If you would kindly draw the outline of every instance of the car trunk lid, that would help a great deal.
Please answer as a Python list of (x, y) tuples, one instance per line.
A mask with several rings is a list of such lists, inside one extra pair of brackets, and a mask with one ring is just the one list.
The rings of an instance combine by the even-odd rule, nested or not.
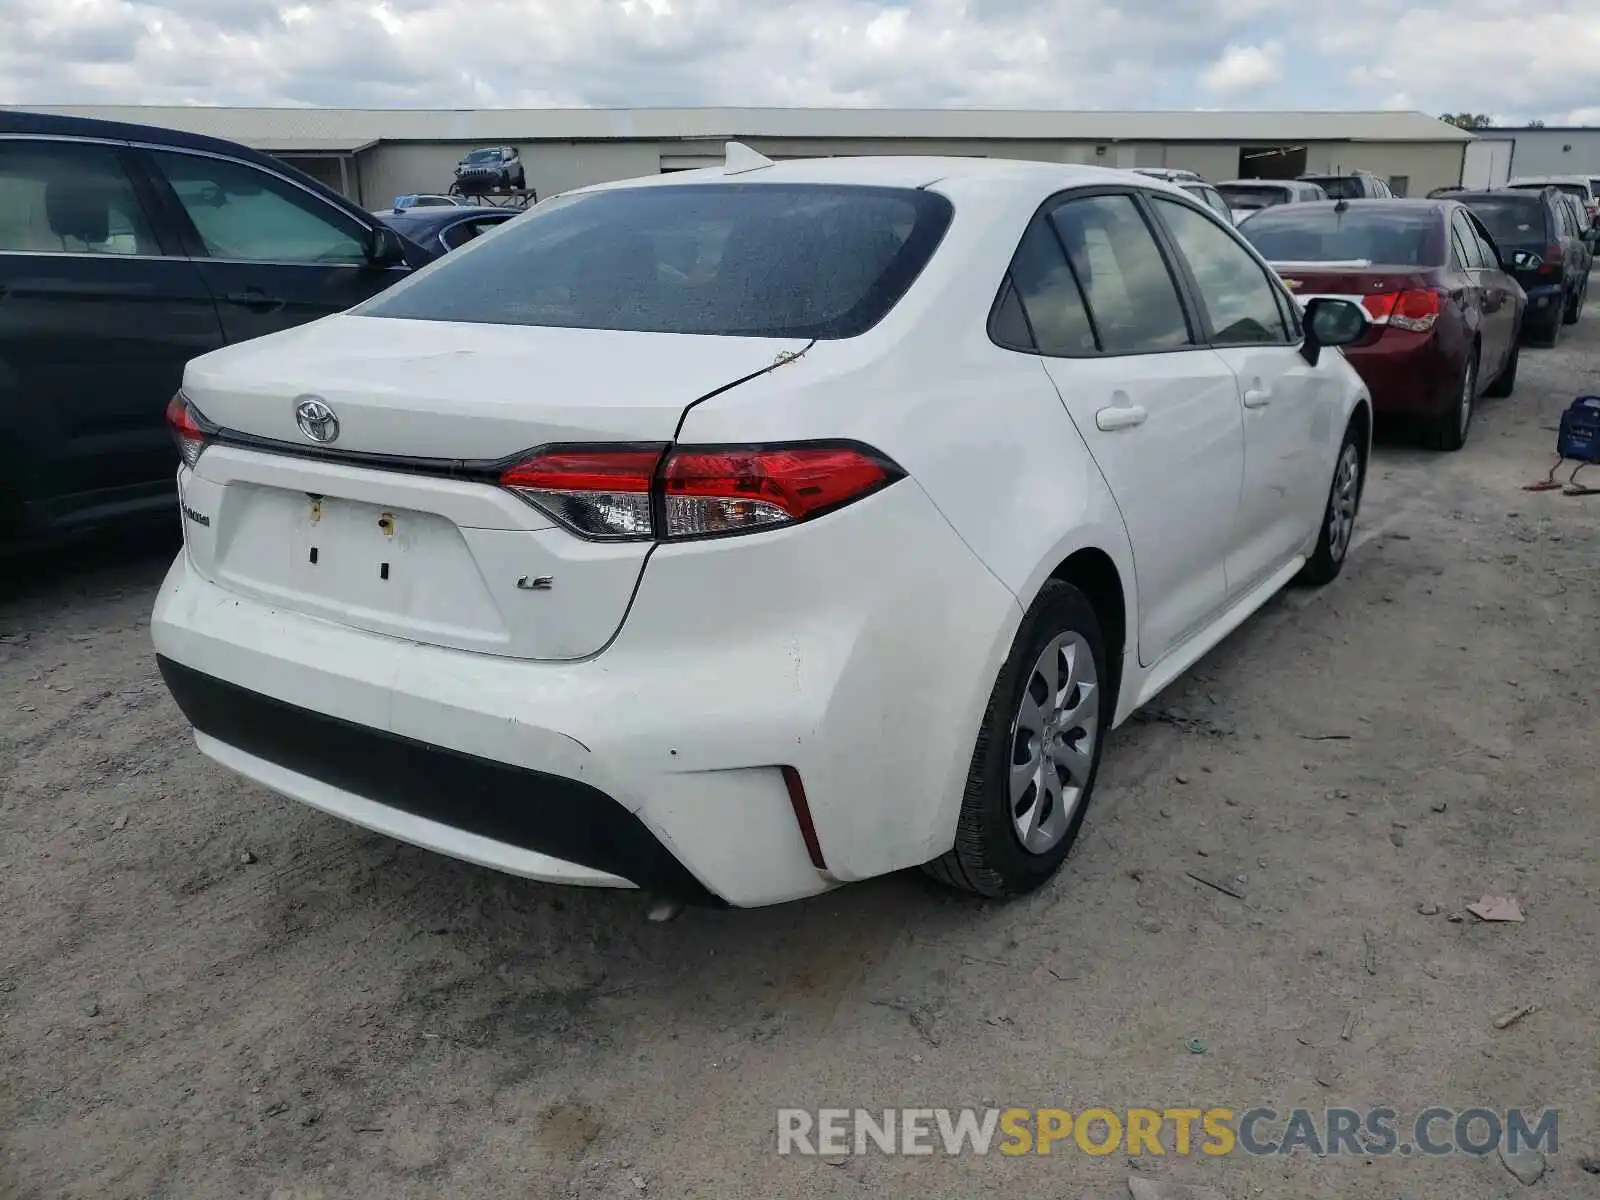
[[(226, 588), (266, 603), (406, 640), (533, 659), (572, 659), (598, 652), (619, 628), (649, 550), (649, 541), (585, 541), (495, 482), (499, 465), (551, 443), (669, 443), (687, 406), (804, 349), (805, 341), (452, 323), (341, 316), (204, 357), (189, 365), (183, 393), (207, 422), (221, 429), (184, 484), (185, 529), (196, 568)], [(334, 440), (316, 443), (298, 423), (295, 409), (310, 398), (338, 421)]]
[(1312, 298), (1329, 297), (1347, 300), (1362, 305), (1371, 320), (1380, 327), (1385, 325), (1396, 298), (1405, 292), (1437, 289), (1441, 286), (1438, 269), (1381, 265), (1362, 260), (1305, 262), (1275, 261), (1271, 264), (1302, 306)]

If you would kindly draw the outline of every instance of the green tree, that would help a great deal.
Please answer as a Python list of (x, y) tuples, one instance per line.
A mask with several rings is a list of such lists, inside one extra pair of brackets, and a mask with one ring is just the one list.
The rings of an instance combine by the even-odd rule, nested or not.
[(1451, 124), (1463, 129), (1474, 130), (1491, 128), (1494, 122), (1491, 116), (1484, 114), (1474, 114), (1467, 112), (1442, 114), (1440, 119), (1447, 123)]

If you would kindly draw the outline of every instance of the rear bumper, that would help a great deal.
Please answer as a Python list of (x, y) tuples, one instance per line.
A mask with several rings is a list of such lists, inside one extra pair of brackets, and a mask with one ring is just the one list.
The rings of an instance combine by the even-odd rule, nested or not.
[[(511, 873), (558, 882), (639, 886), (743, 906), (787, 900), (932, 859), (951, 845), (968, 763), (989, 692), (1021, 615), (1014, 597), (976, 559), (912, 480), (792, 530), (655, 548), (618, 638), (603, 653), (584, 661), (540, 662), (428, 645), (356, 629), (236, 593), (200, 575), (182, 553), (158, 596), (151, 629), (164, 674), (208, 755), (268, 788), (387, 834)], [(822, 861), (815, 863), (785, 779), (786, 766), (800, 777)]]
[(1377, 416), (1411, 416), (1436, 417), (1448, 411), (1461, 384), (1462, 363), (1440, 346), (1436, 333), (1416, 334), (1390, 327), (1385, 329), (1373, 345), (1346, 349), (1346, 357), (1368, 387)]
[(1545, 330), (1561, 322), (1566, 302), (1566, 289), (1562, 282), (1524, 287), (1528, 298), (1523, 321), (1524, 327)]

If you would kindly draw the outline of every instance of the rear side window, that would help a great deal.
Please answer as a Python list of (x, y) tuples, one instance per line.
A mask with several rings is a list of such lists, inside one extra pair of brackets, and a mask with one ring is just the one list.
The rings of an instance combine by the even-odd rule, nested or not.
[(95, 144), (21, 140), (0, 142), (0, 250), (108, 255), (157, 255), (161, 253), (119, 157), (111, 147)]
[(492, 252), (471, 245), (353, 311), (365, 316), (478, 323), (609, 329), (710, 335), (832, 339), (855, 336), (874, 326), (899, 301), (932, 256), (952, 217), (946, 198), (924, 190), (836, 185), (751, 183), (609, 189), (546, 201), (494, 238)]
[[(1029, 225), (1012, 263), (1011, 278), (1019, 303), (1018, 314), (1024, 316), (1038, 352), (1053, 356), (1076, 356), (1094, 353), (1099, 348), (1080, 286), (1066, 258), (1061, 243), (1045, 218), (1037, 216)], [(990, 330), (998, 342), (1007, 334), (1002, 327)], [(1005, 317), (1003, 307), (996, 318)]]
[(1049, 212), (1050, 225), (1061, 241), (1085, 297), (1102, 352), (1118, 354), (1170, 351), (1191, 344), (1190, 333), (1177, 286), (1150, 230), (1131, 195), (1113, 194), (1069, 200)]
[(1458, 265), (1464, 269), (1475, 270), (1485, 269), (1489, 264), (1484, 260), (1480, 246), (1466, 218), (1458, 212), (1452, 220), (1452, 238)]

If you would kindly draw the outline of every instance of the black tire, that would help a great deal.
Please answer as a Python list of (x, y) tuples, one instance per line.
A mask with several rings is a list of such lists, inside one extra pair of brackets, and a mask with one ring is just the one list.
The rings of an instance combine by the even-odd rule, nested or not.
[[(1092, 796), (1115, 700), (1100, 620), (1085, 594), (1070, 583), (1052, 580), (1046, 584), (1023, 618), (1011, 652), (996, 681), (977, 736), (952, 850), (923, 867), (932, 877), (953, 888), (991, 898), (1015, 897), (1036, 889), (1048, 881), (1065, 860), (1077, 838)], [(1009, 781), (1023, 691), (1033, 682), (1035, 665), (1053, 641), (1068, 633), (1079, 635), (1092, 654), (1099, 703), (1090, 729), (1082, 730), (1092, 738), (1088, 769), (1075, 807), (1058, 839), (1041, 854), (1026, 849), (1013, 823)]]
[[(1297, 583), (1309, 586), (1321, 586), (1331, 582), (1342, 572), (1354, 534), (1354, 526), (1359, 517), (1359, 508), (1364, 489), (1367, 446), (1360, 426), (1354, 418), (1347, 429), (1337, 457), (1315, 549), (1296, 579)], [(1349, 526), (1340, 538), (1336, 536), (1334, 517), (1336, 503), (1339, 499), (1348, 456), (1353, 452), (1355, 470), (1353, 508), (1349, 513)]]
[(1484, 392), (1485, 396), (1493, 398), (1507, 398), (1514, 392), (1520, 357), (1520, 344), (1514, 342), (1507, 362), (1500, 374), (1489, 388)]
[(526, 186), (526, 181), (525, 172), (519, 170), (515, 180), (515, 188), (518, 190), (525, 190)]
[[(1480, 348), (1475, 345), (1469, 352), (1465, 369), (1467, 373), (1462, 382), (1455, 390), (1455, 398), (1446, 411), (1430, 422), (1424, 429), (1423, 440), (1428, 447), (1445, 452), (1456, 452), (1465, 445), (1476, 406), (1478, 368)], [(1463, 417), (1463, 405), (1467, 408)]]

